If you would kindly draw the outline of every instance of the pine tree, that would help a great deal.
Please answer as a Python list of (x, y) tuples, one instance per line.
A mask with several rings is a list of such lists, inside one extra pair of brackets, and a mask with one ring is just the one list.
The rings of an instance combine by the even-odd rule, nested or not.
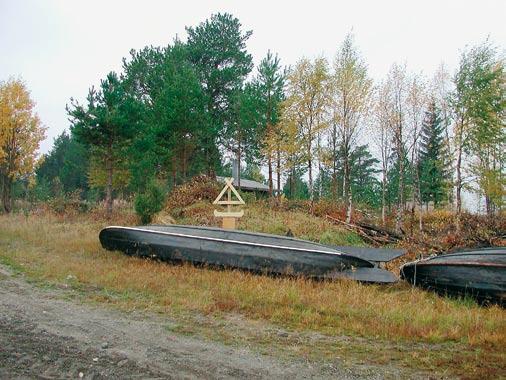
[(436, 206), (446, 199), (445, 192), (448, 173), (445, 167), (444, 158), (444, 126), (439, 112), (434, 101), (429, 104), (429, 108), (426, 112), (421, 131), (421, 138), (419, 162), (420, 182), (420, 186), (422, 201), (427, 204), (432, 201)]
[(92, 169), (93, 177), (97, 177), (95, 183), (104, 183), (106, 192), (106, 210), (108, 215), (112, 214), (114, 182), (115, 173), (126, 164), (126, 149), (136, 130), (137, 123), (131, 115), (135, 115), (133, 99), (127, 94), (120, 78), (116, 73), (110, 72), (102, 82), (98, 92), (92, 87), (87, 98), (88, 106), (83, 106), (71, 98), (71, 105), (66, 108), (72, 124), (71, 131), (78, 141), (90, 149), (91, 155), (91, 162), (97, 164)]
[(228, 123), (237, 123), (237, 114), (234, 109), (234, 98), (243, 85), (244, 81), (253, 68), (252, 57), (246, 50), (246, 43), (252, 33), (251, 31), (243, 31), (240, 21), (229, 13), (217, 13), (197, 26), (186, 28), (188, 36), (187, 45), (189, 53), (189, 59), (196, 69), (207, 98), (207, 110), (210, 116), (211, 124), (205, 128), (205, 138), (200, 142), (205, 152), (205, 158), (208, 174), (214, 174), (220, 162), (218, 145)]
[(269, 195), (272, 196), (274, 187), (273, 172), (274, 161), (276, 161), (277, 187), (279, 190), (281, 182), (281, 141), (283, 137), (278, 124), (280, 116), (281, 103), (284, 98), (284, 91), (286, 75), (286, 70), (281, 68), (280, 59), (275, 55), (268, 51), (267, 56), (262, 59), (258, 68), (258, 73), (255, 82), (259, 88), (261, 105), (258, 111), (263, 122), (263, 155), (267, 163), (268, 171), (268, 177)]

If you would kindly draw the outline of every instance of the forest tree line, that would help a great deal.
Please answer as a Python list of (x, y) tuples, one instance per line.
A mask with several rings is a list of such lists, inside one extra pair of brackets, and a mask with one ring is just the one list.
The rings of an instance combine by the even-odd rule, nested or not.
[[(15, 120), (12, 89), (20, 81), (10, 80), (1, 84), (0, 174), (4, 212), (10, 211), (11, 193), (43, 200), (62, 194), (79, 192), (82, 197), (104, 199), (107, 212), (112, 212), (114, 196), (134, 195), (138, 204), (152, 198), (163, 200), (163, 193), (199, 174), (230, 175), (230, 162), (223, 157), (233, 157), (243, 164), (242, 176), (266, 182), (270, 196), (315, 200), (328, 199), (346, 204), (348, 222), (357, 203), (380, 209), (383, 221), (388, 213), (395, 213), (396, 227), (400, 230), (405, 214), (433, 207), (453, 207), (459, 214), (462, 209), (462, 191), (468, 187), (483, 197), (487, 214), (501, 211), (505, 198), (505, 83), (504, 60), (490, 41), (463, 50), (456, 73), (447, 72), (443, 64), (431, 78), (409, 72), (406, 65), (394, 63), (383, 81), (374, 82), (351, 34), (347, 35), (331, 61), (319, 56), (314, 59), (302, 58), (292, 67), (283, 67), (279, 57), (269, 51), (256, 68), (245, 44), (253, 32), (243, 30), (238, 19), (229, 14), (216, 14), (196, 27), (186, 27), (187, 41), (176, 39), (168, 46), (133, 50), (123, 59), (122, 72), (107, 74), (98, 88), (91, 87), (84, 103), (71, 99), (66, 108), (70, 122), (70, 133), (65, 132), (55, 139), (53, 149), (35, 164), (33, 151), (44, 135), (39, 121)], [(40, 126), (25, 151), (11, 141), (23, 123)], [(264, 179), (260, 168), (266, 168)], [(19, 135), (15, 140), (27, 139)]]

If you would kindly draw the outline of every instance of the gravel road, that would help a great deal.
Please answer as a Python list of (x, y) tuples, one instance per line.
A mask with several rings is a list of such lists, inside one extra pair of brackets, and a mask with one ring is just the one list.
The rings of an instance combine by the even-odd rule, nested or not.
[(14, 276), (4, 267), (0, 267), (0, 379), (25, 378), (58, 379), (62, 378), (85, 379), (120, 378), (124, 379), (147, 378), (157, 379), (175, 378), (179, 379), (214, 378), (224, 379), (231, 378), (252, 379), (273, 378), (282, 379), (335, 378), (344, 379), (383, 378), (380, 372), (360, 369), (352, 370), (335, 364), (309, 363), (303, 360), (281, 359), (253, 352), (245, 348), (230, 347), (220, 343), (175, 334), (165, 327), (171, 322), (156, 315), (125, 313), (104, 307), (89, 305), (66, 299), (56, 290), (41, 289), (26, 282), (22, 276)]

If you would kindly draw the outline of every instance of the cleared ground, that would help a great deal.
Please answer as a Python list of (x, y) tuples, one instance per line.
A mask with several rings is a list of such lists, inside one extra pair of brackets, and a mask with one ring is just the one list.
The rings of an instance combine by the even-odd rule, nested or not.
[[(410, 371), (392, 366), (345, 365), (338, 357), (331, 361), (320, 362), (290, 358), (273, 352), (263, 354), (245, 347), (239, 347), (171, 331), (179, 326), (176, 321), (160, 315), (142, 312), (125, 313), (70, 300), (73, 291), (61, 289), (37, 288), (26, 282), (22, 276), (13, 276), (6, 268), (0, 266), (0, 361), (0, 377), (78, 378), (80, 373), (85, 378), (251, 378), (282, 378), (301, 379), (310, 378), (373, 379), (406, 376)], [(288, 332), (277, 330), (278, 339), (289, 339)], [(240, 324), (230, 320), (230, 326), (236, 330)], [(423, 374), (409, 373), (422, 378)]]

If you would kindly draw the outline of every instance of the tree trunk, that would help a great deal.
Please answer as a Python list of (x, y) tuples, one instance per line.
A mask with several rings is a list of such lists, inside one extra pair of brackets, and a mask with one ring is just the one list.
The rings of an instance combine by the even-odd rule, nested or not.
[(334, 124), (333, 126), (331, 138), (332, 152), (332, 179), (331, 183), (332, 193), (332, 199), (337, 200), (337, 160), (337, 128)]
[(177, 161), (175, 156), (173, 154), (172, 161), (172, 180), (173, 184), (172, 185), (173, 189), (176, 187), (177, 183)]
[(241, 148), (239, 143), (237, 151), (237, 174), (238, 188), (240, 191), (241, 187)]
[(335, 163), (333, 164), (332, 183), (332, 196), (333, 200), (337, 200), (337, 172)]
[(293, 199), (293, 194), (294, 178), (294, 170), (292, 167), (290, 170), (289, 187), (289, 199)]
[(351, 188), (348, 192), (347, 207), (346, 223), (351, 223), (352, 213), (352, 195)]
[(418, 191), (417, 198), (418, 196), (419, 214), (419, 231), (422, 232), (423, 232), (423, 227), (422, 208), (423, 206), (421, 196), (420, 182), (418, 179), (417, 193)]
[(385, 226), (386, 222), (386, 193), (387, 181), (387, 177), (386, 168), (383, 168), (382, 188), (382, 226)]
[(273, 193), (273, 177), (272, 160), (272, 156), (270, 152), (268, 154), (268, 179), (269, 193), (269, 197), (272, 197)]
[(399, 181), (398, 196), (398, 200), (396, 220), (396, 231), (399, 232), (401, 231), (401, 226), (403, 218), (405, 204), (404, 206), (404, 158), (402, 148), (400, 148), (399, 151), (400, 160), (399, 163)]
[(109, 150), (108, 155), (106, 159), (106, 172), (107, 176), (106, 191), (106, 196), (105, 200), (106, 206), (106, 213), (109, 218), (112, 214), (113, 202), (112, 194), (113, 178), (113, 174), (112, 153), (110, 149)]
[(281, 154), (279, 145), (278, 143), (277, 150), (276, 168), (277, 170), (277, 196), (279, 200), (281, 196)]
[(183, 148), (182, 167), (182, 171), (183, 181), (186, 181), (187, 173), (187, 148), (186, 143), (183, 143)]
[[(312, 160), (310, 157), (308, 160), (308, 165), (309, 183), (310, 200), (312, 203), (314, 198), (313, 189), (313, 185), (312, 166)], [(310, 154), (309, 152), (309, 156), (311, 156)]]
[(11, 189), (12, 185), (12, 180), (6, 175), (2, 175), (2, 199), (3, 209), (5, 213), (10, 213), (12, 209)]
[(412, 208), (412, 224), (414, 224), (414, 215), (417, 204), (419, 206), (418, 227), (421, 233), (423, 228), (422, 221), (422, 208), (420, 178), (418, 164), (414, 162), (414, 159), (412, 158), (413, 165), (415, 168), (415, 182), (413, 192), (412, 203), (413, 201)]
[(345, 184), (344, 189), (344, 198), (347, 203), (346, 222), (351, 224), (352, 208), (352, 202), (350, 170), (349, 164), (348, 149), (345, 150), (344, 165), (344, 180)]
[(456, 181), (456, 207), (457, 215), (461, 215), (462, 202), (461, 198), (462, 178), (461, 174), (462, 152), (462, 148), (460, 145), (457, 149), (456, 173), (457, 176)]

